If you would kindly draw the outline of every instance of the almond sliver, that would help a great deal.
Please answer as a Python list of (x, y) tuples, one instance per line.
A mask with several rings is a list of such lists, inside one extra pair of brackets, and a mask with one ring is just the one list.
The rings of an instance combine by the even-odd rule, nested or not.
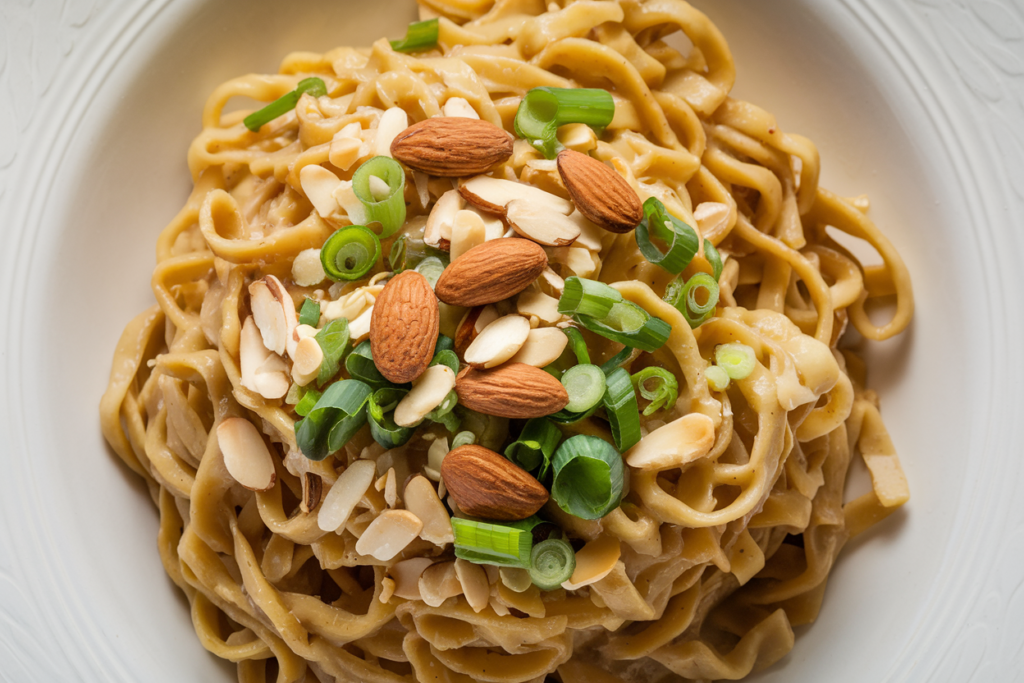
[(477, 368), (490, 368), (501, 364), (513, 357), (525, 343), (530, 332), (529, 319), (513, 314), (498, 319), (486, 326), (471, 343), (464, 354), (465, 362)]

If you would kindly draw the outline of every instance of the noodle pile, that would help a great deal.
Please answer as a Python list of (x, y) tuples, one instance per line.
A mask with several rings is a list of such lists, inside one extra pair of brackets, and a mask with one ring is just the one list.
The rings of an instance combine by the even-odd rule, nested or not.
[[(212, 93), (187, 158), (195, 187), (186, 205), (159, 237), (152, 286), (157, 303), (129, 323), (118, 344), (101, 410), (103, 433), (118, 455), (147, 482), (160, 514), (159, 550), (168, 575), (189, 599), (195, 631), (207, 650), (237, 664), (241, 683), (310, 681), (542, 681), (550, 675), (564, 683), (736, 680), (780, 660), (794, 645), (793, 628), (816, 620), (832, 565), (846, 542), (905, 503), (910, 493), (858, 355), (837, 347), (849, 323), (865, 339), (885, 340), (907, 327), (914, 309), (908, 271), (890, 243), (866, 216), (867, 200), (846, 200), (818, 186), (819, 156), (811, 140), (783, 132), (769, 112), (728, 96), (736, 73), (728, 47), (715, 25), (682, 0), (542, 2), (538, 0), (422, 0), (423, 17), (441, 16), (439, 48), (413, 55), (398, 53), (383, 38), (368, 48), (288, 55), (278, 75), (249, 75), (226, 82)], [(317, 463), (296, 449), (294, 407), (241, 386), (240, 331), (249, 312), (248, 283), (270, 274), (280, 278), (293, 298), (371, 305), (388, 271), (385, 257), (366, 279), (344, 285), (301, 287), (292, 280), (293, 259), (351, 221), (320, 216), (303, 192), (299, 173), (306, 165), (327, 164), (333, 135), (355, 122), (369, 141), (385, 109), (401, 107), (413, 122), (440, 115), (447, 100), (463, 97), (481, 118), (509, 130), (523, 94), (536, 86), (606, 88), (615, 98), (615, 120), (600, 137), (565, 142), (611, 165), (642, 198), (658, 197), (676, 217), (695, 227), (694, 210), (703, 203), (725, 204), (728, 216), (703, 234), (725, 257), (718, 313), (694, 331), (661, 296), (672, 277), (640, 254), (633, 234), (602, 233), (589, 243), (546, 249), (559, 276), (577, 275), (615, 284), (625, 298), (672, 325), (672, 335), (660, 350), (634, 357), (631, 369), (662, 366), (680, 378), (676, 406), (641, 419), (644, 434), (687, 413), (703, 413), (715, 422), (715, 444), (709, 455), (677, 469), (631, 471), (622, 505), (599, 521), (574, 518), (550, 504), (542, 512), (577, 541), (609, 536), (621, 542), (621, 560), (606, 578), (581, 590), (515, 590), (496, 568), (488, 567), (489, 604), (477, 613), (458, 588), (442, 601), (397, 598), (388, 567), (411, 556), (450, 562), (452, 549), (417, 540), (391, 563), (356, 553), (354, 540), (389, 503), (371, 486), (349, 524), (337, 534), (321, 531), (314, 513), (300, 510), (305, 473), (318, 474), (326, 492), (346, 466), (360, 457), (376, 460), (378, 477), (394, 467), (398, 483), (423, 470), (431, 443), (451, 435), (435, 424), (401, 447), (384, 452), (363, 428), (342, 450)], [(275, 462), (277, 485), (264, 493), (244, 489), (228, 474), (216, 437), (216, 425), (231, 416), (248, 417), (265, 435)], [(221, 114), (231, 97), (275, 100), (310, 75), (325, 80), (328, 96), (303, 95), (295, 110), (252, 133), (241, 124), (243, 113)], [(566, 196), (555, 166), (522, 140), (494, 174)], [(759, 359), (750, 377), (712, 393), (703, 374), (717, 345), (733, 341), (751, 346)], [(404, 233), (420, 240), (429, 209), (452, 182), (410, 172)], [(873, 491), (845, 503), (842, 496), (852, 457), (859, 450), (872, 476)], [(829, 235), (827, 225), (870, 244), (884, 263), (868, 268)], [(508, 420), (482, 418), (464, 427), (498, 450), (509, 438)], [(878, 326), (868, 316), (869, 301), (895, 298), (895, 314)], [(609, 438), (607, 423), (591, 417), (564, 430)], [(602, 363), (622, 348), (594, 337), (591, 350)], [(673, 47), (678, 30), (694, 44), (686, 55)], [(442, 317), (442, 333), (459, 323)]]

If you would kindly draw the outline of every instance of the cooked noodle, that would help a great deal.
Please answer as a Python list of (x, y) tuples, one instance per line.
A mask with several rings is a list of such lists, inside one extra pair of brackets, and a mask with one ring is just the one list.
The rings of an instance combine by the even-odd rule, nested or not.
[[(239, 681), (540, 681), (552, 673), (564, 683), (737, 680), (782, 658), (794, 645), (793, 627), (815, 621), (833, 563), (846, 542), (905, 503), (909, 492), (859, 356), (837, 347), (848, 322), (867, 340), (884, 340), (907, 328), (914, 307), (909, 275), (890, 242), (866, 216), (867, 202), (847, 200), (818, 186), (819, 156), (811, 140), (783, 131), (769, 112), (729, 96), (736, 70), (722, 34), (705, 16), (680, 0), (554, 2), (546, 9), (539, 0), (423, 0), (423, 16), (440, 16), (440, 48), (414, 56), (394, 52), (383, 38), (368, 48), (288, 55), (278, 75), (249, 75), (226, 82), (212, 93), (187, 158), (195, 187), (186, 205), (159, 237), (152, 285), (157, 303), (129, 323), (120, 340), (100, 412), (105, 437), (126, 464), (146, 480), (160, 512), (159, 550), (168, 575), (189, 598), (196, 635), (211, 653), (237, 663)], [(359, 457), (376, 459), (378, 476), (394, 468), (398, 483), (425, 469), (432, 441), (451, 436), (438, 425), (420, 431), (407, 445), (385, 452), (363, 428), (342, 450), (320, 462), (305, 459), (296, 447), (294, 407), (241, 386), (240, 331), (249, 312), (248, 283), (272, 273), (283, 281), (294, 299), (340, 300), (356, 316), (372, 304), (385, 274), (346, 285), (301, 287), (292, 278), (293, 260), (351, 221), (342, 213), (324, 219), (303, 192), (299, 171), (307, 165), (327, 164), (334, 134), (355, 122), (369, 142), (384, 110), (401, 106), (412, 122), (440, 115), (447, 100), (463, 97), (481, 118), (510, 130), (520, 98), (537, 86), (606, 88), (615, 98), (615, 119), (598, 141), (579, 135), (579, 146), (621, 173), (642, 199), (655, 196), (690, 226), (701, 203), (723, 203), (728, 217), (704, 234), (726, 256), (717, 315), (694, 331), (661, 295), (672, 276), (643, 258), (632, 234), (598, 233), (589, 241), (547, 250), (554, 269), (615, 284), (624, 297), (673, 325), (670, 339), (660, 350), (633, 358), (632, 371), (657, 364), (679, 377), (680, 397), (670, 410), (642, 418), (644, 433), (688, 413), (702, 413), (715, 422), (715, 444), (708, 456), (673, 470), (632, 470), (622, 506), (597, 522), (573, 518), (551, 504), (543, 511), (575, 539), (619, 538), (622, 558), (607, 577), (578, 591), (514, 591), (495, 568), (487, 568), (489, 604), (477, 613), (461, 592), (419, 583), (420, 592), (441, 591), (440, 605), (395, 596), (388, 563), (355, 552), (355, 540), (389, 501), (372, 486), (342, 531), (328, 533), (300, 508), (306, 471), (320, 476), (326, 493), (344, 468)], [(278, 484), (264, 493), (243, 489), (227, 471), (214, 428), (229, 416), (248, 416), (270, 442)], [(236, 95), (273, 101), (310, 75), (326, 81), (329, 97), (303, 96), (295, 110), (251, 134), (225, 106)], [(722, 393), (711, 392), (703, 373), (718, 344), (738, 341), (756, 350), (754, 374)], [(493, 173), (567, 196), (553, 164), (520, 140), (511, 158)], [(451, 181), (409, 173), (405, 233), (421, 239), (425, 215)], [(854, 453), (860, 452), (872, 476), (873, 491), (844, 503), (844, 486)], [(884, 263), (866, 267), (826, 231), (826, 225), (868, 243)], [(417, 539), (397, 559), (424, 556), (438, 564), (452, 560), (451, 549)], [(491, 418), (474, 428), (496, 450), (507, 440), (508, 422)], [(895, 300), (893, 318), (879, 326), (865, 312), (872, 300)], [(607, 437), (607, 423), (592, 417), (565, 430)], [(595, 337), (591, 346), (599, 364), (616, 353), (618, 346)], [(676, 50), (678, 30), (694, 44), (687, 54)], [(387, 273), (387, 258), (369, 274)], [(459, 322), (442, 318), (442, 333)]]

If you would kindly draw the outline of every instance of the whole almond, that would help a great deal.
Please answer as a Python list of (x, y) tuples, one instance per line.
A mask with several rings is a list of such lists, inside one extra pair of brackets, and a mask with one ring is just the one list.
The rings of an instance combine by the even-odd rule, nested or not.
[(374, 303), (370, 324), (371, 351), (375, 365), (388, 380), (395, 383), (409, 382), (417, 378), (425, 371), (433, 357), (439, 329), (439, 310), (437, 300), (426, 278), (412, 270), (397, 275), (386, 284)]
[(557, 166), (561, 177), (577, 209), (588, 219), (606, 230), (616, 233), (628, 233), (638, 225), (643, 217), (642, 203), (627, 181), (607, 165), (585, 154), (567, 149), (560, 152), (557, 157)]
[(498, 453), (477, 445), (465, 445), (450, 451), (445, 457), (441, 467), (441, 475), (446, 487), (461, 511), (471, 516), (486, 519), (509, 521), (525, 519), (538, 511), (549, 499), (548, 491), (531, 475)]
[(517, 419), (525, 419), (550, 415), (564, 408), (568, 401), (568, 394), (559, 380), (543, 370), (521, 363), (507, 363), (494, 369), (484, 370), (466, 368), (457, 376), (455, 388), (460, 403), (469, 409), (489, 415)]
[(503, 238), (491, 240), (472, 248), (454, 261), (443, 271), (435, 287), (436, 296), (447, 304), (465, 307), (471, 307), (498, 302), (520, 293), (539, 276), (548, 263), (546, 254), (541, 246), (529, 240), (516, 238)]
[(483, 173), (511, 156), (513, 149), (513, 137), (501, 128), (486, 121), (459, 117), (436, 117), (421, 121), (407, 128), (394, 139), (390, 148), (392, 156), (411, 168), (436, 176), (449, 177), (460, 177)]

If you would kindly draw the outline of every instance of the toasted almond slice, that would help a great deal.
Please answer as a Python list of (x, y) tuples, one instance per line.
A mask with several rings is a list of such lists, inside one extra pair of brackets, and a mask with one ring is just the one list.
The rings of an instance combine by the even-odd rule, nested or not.
[(350, 465), (338, 478), (324, 498), (317, 520), (319, 528), (326, 532), (335, 532), (344, 526), (355, 507), (373, 483), (376, 470), (376, 464), (370, 460), (357, 460)]
[(456, 214), (452, 224), (451, 231), (450, 258), (454, 260), (472, 248), (486, 241), (486, 227), (482, 218), (477, 212), (470, 210), (460, 210)]
[(407, 427), (413, 426), (422, 421), (426, 414), (441, 404), (450, 391), (455, 387), (455, 373), (447, 366), (439, 364), (427, 368), (413, 384), (413, 388), (398, 404), (395, 409), (394, 416), (395, 423), (400, 426)]
[(516, 199), (510, 202), (506, 207), (506, 219), (518, 234), (546, 246), (566, 246), (572, 244), (579, 236), (581, 231), (579, 225), (568, 216), (548, 209), (543, 205), (539, 206), (529, 200)]
[(280, 280), (275, 275), (268, 275), (263, 278), (269, 290), (281, 306), (284, 313), (285, 324), (286, 328), (286, 350), (290, 356), (294, 349), (295, 344), (292, 340), (292, 335), (293, 331), (298, 324), (298, 317), (294, 302), (289, 293)]
[(417, 537), (422, 529), (422, 522), (412, 513), (406, 510), (399, 510), (389, 509), (382, 512), (366, 529), (360, 537), (356, 544), (355, 549), (358, 554), (365, 556), (371, 556), (382, 561), (389, 561), (397, 555)]
[(369, 335), (374, 306), (367, 308), (349, 324), (349, 332), (352, 341), (356, 342)]
[(487, 606), (490, 595), (490, 587), (485, 570), (480, 566), (458, 557), (455, 561), (455, 571), (467, 601), (474, 612), (479, 613)]
[(335, 213), (338, 209), (339, 204), (334, 195), (342, 181), (332, 172), (316, 164), (310, 164), (302, 168), (299, 174), (300, 184), (303, 192), (321, 217), (326, 218)]
[(420, 600), (419, 579), (422, 574), (432, 563), (431, 558), (415, 557), (395, 563), (387, 570), (395, 583), (394, 596), (409, 600)]
[(239, 351), (240, 359), (241, 382), (242, 386), (254, 392), (259, 393), (256, 384), (256, 373), (271, 356), (273, 352), (267, 349), (263, 342), (260, 332), (252, 316), (248, 316), (243, 323), (240, 335)]
[(430, 246), (444, 250), (449, 249), (453, 225), (456, 214), (465, 207), (465, 202), (458, 190), (452, 189), (441, 195), (435, 203), (428, 217), (424, 232), (424, 242)]
[(423, 528), (420, 533), (420, 538), (436, 545), (441, 546), (455, 542), (449, 515), (439, 497), (433, 485), (427, 478), (421, 475), (415, 475), (406, 485), (404, 495), (405, 507), (423, 522)]
[(362, 146), (362, 142), (359, 138), (347, 137), (337, 137), (331, 142), (328, 159), (333, 165), (344, 171), (349, 169), (359, 157), (360, 150)]
[(558, 299), (547, 295), (542, 292), (534, 285), (521, 292), (517, 300), (517, 310), (519, 314), (527, 317), (534, 316), (545, 323), (552, 324), (559, 322), (563, 316), (558, 311)]
[(396, 582), (389, 577), (385, 576), (381, 582), (381, 590), (379, 594), (379, 601), (384, 604), (388, 603), (393, 596), (396, 588)]
[(443, 117), (453, 117), (479, 119), (479, 115), (466, 99), (459, 97), (450, 97), (444, 104), (442, 108)]
[(512, 314), (498, 319), (487, 326), (473, 341), (465, 351), (465, 362), (476, 368), (490, 368), (499, 365), (515, 355), (525, 342), (530, 332), (530, 325), (528, 319), (518, 315)]
[(397, 487), (397, 478), (394, 467), (390, 467), (385, 477), (385, 484), (383, 490), (385, 502), (389, 507), (394, 508), (398, 502)]
[(518, 567), (499, 567), (499, 574), (501, 583), (509, 589), (516, 593), (522, 593), (528, 590), (533, 584), (532, 579), (528, 570)]
[(292, 333), (292, 337), (296, 344), (306, 338), (315, 337), (319, 330), (315, 327), (305, 324), (301, 324), (296, 326)]
[(567, 249), (564, 262), (567, 267), (575, 274), (580, 277), (587, 278), (594, 276), (597, 272), (600, 262), (595, 260), (592, 252), (586, 249), (573, 246)]
[(580, 229), (580, 234), (572, 246), (582, 247), (592, 252), (600, 252), (603, 245), (602, 238), (608, 233), (587, 218), (576, 209), (569, 217)]
[(625, 454), (627, 464), (631, 467), (647, 470), (662, 470), (681, 466), (705, 456), (710, 452), (715, 440), (714, 421), (709, 417), (699, 413), (690, 413), (651, 432)]
[(572, 211), (571, 202), (527, 184), (480, 175), (470, 179), (462, 184), (459, 189), (466, 201), (487, 212), (504, 216), (506, 206), (514, 200), (521, 199), (533, 204), (538, 210), (542, 208), (566, 216)]
[(439, 607), (445, 600), (462, 594), (462, 585), (457, 576), (454, 560), (431, 565), (421, 575), (419, 581), (419, 590), (421, 598), (428, 606)]
[(300, 503), (300, 510), (304, 513), (308, 514), (319, 505), (322, 495), (322, 478), (317, 474), (306, 471), (303, 477), (303, 497)]
[(559, 358), (567, 345), (568, 339), (560, 329), (552, 327), (531, 329), (527, 340), (517, 353), (511, 358), (511, 362), (523, 363), (540, 368), (545, 367)]
[(438, 438), (433, 441), (428, 449), (428, 466), (436, 472), (440, 472), (441, 466), (445, 457), (450, 450), (447, 436)]
[(344, 211), (351, 223), (355, 225), (363, 225), (367, 223), (368, 217), (365, 207), (355, 194), (351, 181), (340, 181), (332, 195), (340, 208)]
[(267, 349), (278, 354), (285, 354), (290, 329), (286, 317), (286, 311), (269, 287), (267, 280), (258, 280), (249, 285), (250, 305), (255, 323), (261, 334), (263, 342)]
[(291, 271), (292, 277), (296, 284), (302, 287), (311, 287), (320, 284), (326, 277), (320, 258), (320, 249), (311, 248), (299, 252), (294, 259)]
[(295, 353), (293, 354), (292, 377), (298, 385), (304, 386), (316, 378), (324, 356), (320, 344), (312, 337), (305, 337), (296, 344)]
[(254, 491), (268, 491), (274, 486), (276, 479), (274, 462), (267, 446), (258, 430), (246, 419), (239, 417), (228, 417), (217, 425), (217, 439), (227, 471), (241, 486)]
[(693, 215), (702, 236), (713, 243), (718, 241), (728, 228), (730, 210), (727, 204), (716, 202), (703, 202), (694, 209)]
[(382, 115), (376, 130), (375, 143), (375, 155), (392, 157), (391, 146), (394, 139), (408, 127), (408, 115), (401, 107), (389, 107)]
[(576, 590), (582, 587), (596, 582), (608, 575), (613, 570), (621, 555), (621, 547), (619, 539), (609, 536), (602, 536), (589, 542), (576, 553), (576, 567), (570, 579), (562, 583), (562, 587), (568, 590)]
[(542, 291), (556, 299), (560, 297), (564, 289), (565, 283), (563, 278), (556, 273), (548, 266), (541, 274), (538, 283), (541, 287)]
[(593, 130), (589, 125), (581, 123), (571, 123), (560, 127), (557, 136), (560, 142), (567, 148), (586, 154), (597, 147), (597, 140), (596, 135)]
[(281, 357), (272, 353), (263, 364), (257, 369), (253, 380), (257, 392), (266, 399), (280, 399), (286, 395), (290, 386), (290, 381), (286, 365)]

